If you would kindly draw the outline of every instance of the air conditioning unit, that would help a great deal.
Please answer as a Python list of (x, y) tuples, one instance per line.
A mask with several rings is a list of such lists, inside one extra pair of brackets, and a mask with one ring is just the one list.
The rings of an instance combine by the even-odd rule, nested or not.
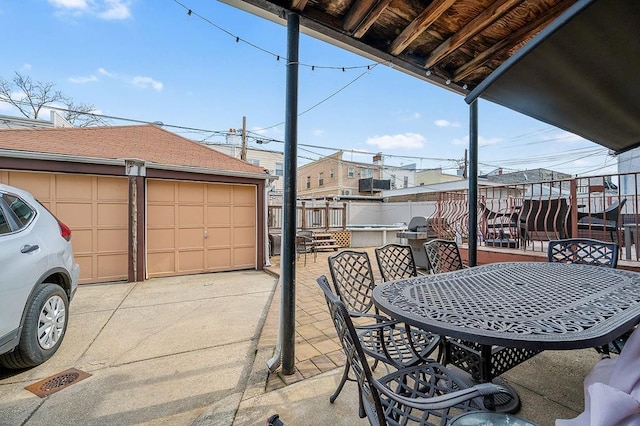
[(342, 195), (351, 195), (351, 190), (347, 189), (342, 191)]

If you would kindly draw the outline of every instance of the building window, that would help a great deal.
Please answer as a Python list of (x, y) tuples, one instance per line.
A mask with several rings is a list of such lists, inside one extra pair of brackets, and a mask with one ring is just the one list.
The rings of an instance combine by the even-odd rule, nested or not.
[(354, 169), (353, 167), (349, 167), (348, 170), (348, 178), (354, 178)]
[(322, 172), (320, 172), (318, 176), (318, 186), (321, 187), (324, 185), (324, 173)]
[(362, 168), (360, 172), (360, 178), (364, 179), (373, 177), (373, 171), (370, 169), (366, 169)]
[(307, 176), (306, 181), (306, 189), (310, 189), (311, 187), (311, 177), (309, 176)]
[(260, 164), (259, 160), (251, 159), (246, 160), (251, 164), (256, 165), (254, 166), (259, 166)]
[(278, 176), (283, 176), (283, 163), (279, 162), (276, 162), (275, 165), (275, 175)]
[(395, 174), (391, 174), (391, 189), (396, 189), (396, 176)]
[(404, 176), (404, 188), (407, 188), (408, 186), (408, 182), (409, 178), (408, 176)]
[(334, 169), (332, 169), (334, 168), (330, 169), (330, 178), (332, 178), (333, 180), (334, 176)]

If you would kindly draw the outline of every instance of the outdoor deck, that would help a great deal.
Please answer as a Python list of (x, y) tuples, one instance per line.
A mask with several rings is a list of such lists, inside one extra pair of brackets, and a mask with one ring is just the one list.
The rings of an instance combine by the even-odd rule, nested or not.
[[(584, 378), (599, 359), (599, 355), (592, 349), (575, 351), (546, 351), (502, 375), (518, 392), (522, 399), (522, 409), (518, 415), (542, 425), (553, 425), (555, 418), (572, 418), (583, 410), (583, 394), (582, 383)], [(317, 262), (313, 262), (313, 256), (307, 256), (306, 267), (303, 261), (296, 262), (296, 374), (289, 376), (270, 374), (266, 378), (266, 393), (291, 385), (304, 386), (305, 381), (326, 372), (339, 369), (340, 374), (345, 359), (331, 322), (324, 299), (315, 279), (322, 274), (329, 276), (327, 258), (332, 252), (318, 253)], [(259, 344), (262, 350), (275, 347), (277, 338), (279, 295), (276, 291)], [(377, 280), (381, 280), (372, 248), (367, 248)], [(272, 266), (266, 270), (279, 275), (279, 257), (271, 257)], [(353, 423), (344, 418), (336, 417), (336, 425)], [(355, 388), (347, 386), (339, 398), (344, 398), (346, 393), (355, 392)], [(357, 419), (357, 405), (353, 404), (353, 419)], [(345, 415), (336, 403), (336, 415)], [(504, 253), (507, 249), (494, 249)], [(513, 250), (514, 255), (523, 251)], [(289, 419), (281, 417), (285, 423)], [(328, 405), (329, 392), (326, 396)]]

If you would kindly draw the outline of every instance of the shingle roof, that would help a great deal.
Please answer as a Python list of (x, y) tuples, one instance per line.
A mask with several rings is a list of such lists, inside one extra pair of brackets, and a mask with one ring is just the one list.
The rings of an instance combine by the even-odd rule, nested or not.
[(114, 159), (138, 159), (165, 165), (184, 166), (252, 174), (265, 174), (265, 169), (216, 151), (153, 125), (138, 125), (134, 126), (118, 126), (75, 128), (31, 129), (0, 130), (0, 149), (50, 154), (59, 154), (85, 158)]

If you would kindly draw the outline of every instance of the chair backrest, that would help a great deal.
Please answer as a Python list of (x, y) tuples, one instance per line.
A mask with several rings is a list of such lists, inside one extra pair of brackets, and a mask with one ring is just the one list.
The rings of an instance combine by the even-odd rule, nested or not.
[(384, 282), (417, 276), (417, 271), (412, 251), (410, 246), (392, 243), (375, 249), (375, 256)]
[(463, 268), (460, 252), (456, 242), (454, 241), (438, 239), (434, 239), (424, 243), (424, 248), (430, 273), (434, 274), (458, 270)]
[(548, 262), (554, 262), (567, 263), (584, 264), (614, 268), (617, 267), (619, 246), (617, 244), (590, 239), (575, 238), (571, 239), (555, 240), (549, 241), (548, 248)]
[(614, 222), (617, 224), (619, 217), (620, 213), (626, 202), (626, 198), (624, 198), (618, 202), (617, 200), (610, 205), (601, 213), (597, 213), (593, 216), (597, 217), (601, 214), (603, 214), (605, 220)]
[(363, 251), (344, 250), (328, 257), (329, 268), (336, 294), (347, 307), (349, 311), (363, 313), (370, 311), (373, 306), (373, 291), (375, 283), (370, 260), (367, 253)]
[(379, 395), (376, 389), (372, 384), (373, 377), (360, 342), (359, 338), (346, 307), (342, 301), (330, 290), (328, 280), (324, 275), (316, 280), (324, 294), (336, 332), (345, 353), (347, 361), (355, 375), (361, 393), (363, 404), (366, 414), (369, 419), (371, 424), (385, 425), (384, 414)]

